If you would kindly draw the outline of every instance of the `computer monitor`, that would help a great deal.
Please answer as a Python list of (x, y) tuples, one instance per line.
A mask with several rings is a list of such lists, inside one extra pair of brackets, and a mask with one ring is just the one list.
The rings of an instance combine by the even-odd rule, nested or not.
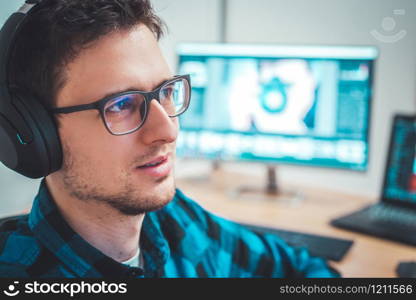
[(241, 44), (219, 44), (188, 43), (177, 46), (178, 72), (191, 74), (192, 90), (191, 104), (188, 111), (180, 117), (181, 133), (177, 142), (177, 153), (179, 157), (203, 158), (223, 161), (248, 161), (263, 162), (269, 165), (283, 164), (296, 164), (319, 167), (330, 167), (361, 171), (365, 171), (368, 165), (370, 112), (373, 87), (374, 64), (378, 54), (377, 48), (368, 46), (301, 46)]
[(395, 204), (408, 205), (415, 209), (416, 205), (416, 116), (399, 115), (395, 115), (392, 131), (388, 158), (386, 167), (383, 187), (382, 192), (382, 199)]

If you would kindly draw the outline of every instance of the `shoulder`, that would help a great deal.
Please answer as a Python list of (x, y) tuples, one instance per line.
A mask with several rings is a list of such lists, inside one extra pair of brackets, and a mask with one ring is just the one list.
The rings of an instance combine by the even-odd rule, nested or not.
[[(218, 276), (253, 277), (320, 277), (334, 276), (322, 260), (318, 258), (312, 258), (305, 248), (292, 248), (276, 235), (257, 231), (243, 225), (216, 215), (206, 210), (196, 202), (188, 197), (182, 191), (177, 190), (175, 198), (163, 213), (167, 218), (162, 219), (163, 227), (176, 231), (172, 228), (179, 228), (180, 236), (184, 245), (183, 250), (187, 257), (193, 257), (202, 264), (197, 266), (207, 271), (203, 274), (213, 274)], [(168, 222), (165, 220), (173, 220)]]
[(235, 245), (236, 243), (244, 241), (244, 243), (251, 244), (252, 248), (258, 247), (260, 252), (266, 249), (263, 248), (264, 242), (259, 234), (249, 229), (243, 225), (215, 214), (207, 210), (195, 201), (184, 194), (181, 190), (177, 189), (174, 201), (169, 209), (177, 215), (178, 222), (182, 223), (183, 227), (198, 227), (198, 232), (207, 236), (213, 240), (221, 241), (221, 243), (229, 243)]
[(25, 267), (31, 265), (38, 255), (40, 250), (37, 242), (28, 226), (28, 215), (22, 215), (24, 216), (13, 217), (5, 219), (0, 222), (0, 277), (7, 275), (8, 277), (22, 273), (24, 271)]
[[(175, 201), (171, 208), (176, 211), (181, 210), (187, 214), (187, 224), (183, 225), (186, 229), (186, 243), (193, 253), (198, 253), (199, 261), (206, 274), (229, 277), (230, 276), (242, 277), (247, 276), (282, 276), (282, 270), (273, 266), (280, 264), (283, 251), (286, 247), (283, 241), (279, 238), (266, 235), (252, 230), (244, 225), (222, 217), (208, 211), (191, 199), (178, 189)], [(178, 222), (184, 222), (181, 218)]]
[(189, 218), (193, 220), (197, 220), (203, 217), (204, 211), (205, 210), (192, 199), (185, 195), (180, 189), (176, 189), (175, 197), (174, 198), (171, 204), (168, 208), (182, 214), (184, 214)]
[(187, 224), (183, 225), (197, 224), (207, 230), (213, 234), (217, 231), (217, 227), (222, 225), (231, 224), (232, 222), (226, 220), (220, 217), (215, 215), (204, 208), (194, 200), (187, 196), (178, 188), (176, 191), (175, 197), (171, 204), (168, 208), (169, 213), (176, 215), (178, 220)]

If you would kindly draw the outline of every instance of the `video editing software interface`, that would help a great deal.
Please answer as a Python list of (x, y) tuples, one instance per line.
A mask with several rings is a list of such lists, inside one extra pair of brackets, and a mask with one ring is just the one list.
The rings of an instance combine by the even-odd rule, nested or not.
[(180, 117), (181, 132), (177, 144), (177, 156), (227, 160), (278, 162), (350, 169), (362, 171), (366, 170), (368, 162), (368, 140), (374, 61), (377, 56), (377, 49), (370, 47), (269, 46), (257, 45), (214, 44), (183, 44), (178, 47), (178, 74), (191, 74), (192, 90), (191, 104), (188, 111)]
[(414, 118), (398, 118), (394, 125), (394, 133), (392, 141), (390, 157), (389, 163), (387, 169), (387, 174), (383, 194), (384, 198), (400, 201), (416, 203), (416, 122)]

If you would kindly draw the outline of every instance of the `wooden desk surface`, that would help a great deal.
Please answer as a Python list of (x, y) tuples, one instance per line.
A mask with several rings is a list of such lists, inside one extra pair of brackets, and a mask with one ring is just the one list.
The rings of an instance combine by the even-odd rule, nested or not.
[[(337, 263), (331, 261), (331, 265), (341, 272), (343, 277), (396, 277), (395, 269), (399, 261), (410, 260), (416, 260), (416, 249), (413, 247), (361, 234), (335, 228), (329, 225), (329, 221), (334, 218), (351, 212), (375, 201), (373, 200), (332, 191), (307, 188), (301, 189), (305, 199), (298, 201), (289, 201), (285, 199), (264, 199), (253, 197), (233, 197), (230, 192), (236, 187), (242, 184), (263, 184), (264, 178), (255, 178), (225, 171), (218, 171), (207, 181), (200, 181), (183, 178), (176, 178), (177, 186), (187, 195), (211, 212), (231, 220), (253, 224), (319, 234), (354, 240), (354, 243), (342, 261)], [(297, 187), (284, 185), (283, 187), (301, 190)]]

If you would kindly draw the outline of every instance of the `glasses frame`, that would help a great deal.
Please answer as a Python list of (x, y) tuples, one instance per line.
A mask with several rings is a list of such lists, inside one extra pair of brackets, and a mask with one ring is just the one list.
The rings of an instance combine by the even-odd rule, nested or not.
[[(176, 75), (171, 79), (164, 82), (158, 86), (155, 90), (148, 92), (141, 91), (135, 90), (127, 91), (115, 94), (109, 96), (99, 100), (92, 103), (73, 106), (64, 107), (60, 108), (53, 108), (49, 110), (53, 114), (68, 114), (82, 111), (91, 110), (99, 110), (102, 120), (106, 128), (110, 134), (117, 136), (126, 135), (134, 132), (140, 129), (144, 124), (147, 118), (151, 101), (156, 100), (160, 105), (160, 91), (167, 85), (182, 79), (185, 79), (189, 87), (189, 96), (185, 107), (182, 112), (179, 113), (172, 116), (168, 115), (171, 118), (177, 117), (185, 112), (189, 108), (191, 97), (191, 90), (192, 92), (190, 76), (191, 75), (188, 74), (184, 75)], [(108, 102), (116, 98), (132, 94), (139, 94), (143, 96), (145, 102), (146, 108), (144, 117), (142, 123), (136, 128), (124, 133), (113, 133), (109, 127), (106, 121), (105, 116), (105, 107)]]

